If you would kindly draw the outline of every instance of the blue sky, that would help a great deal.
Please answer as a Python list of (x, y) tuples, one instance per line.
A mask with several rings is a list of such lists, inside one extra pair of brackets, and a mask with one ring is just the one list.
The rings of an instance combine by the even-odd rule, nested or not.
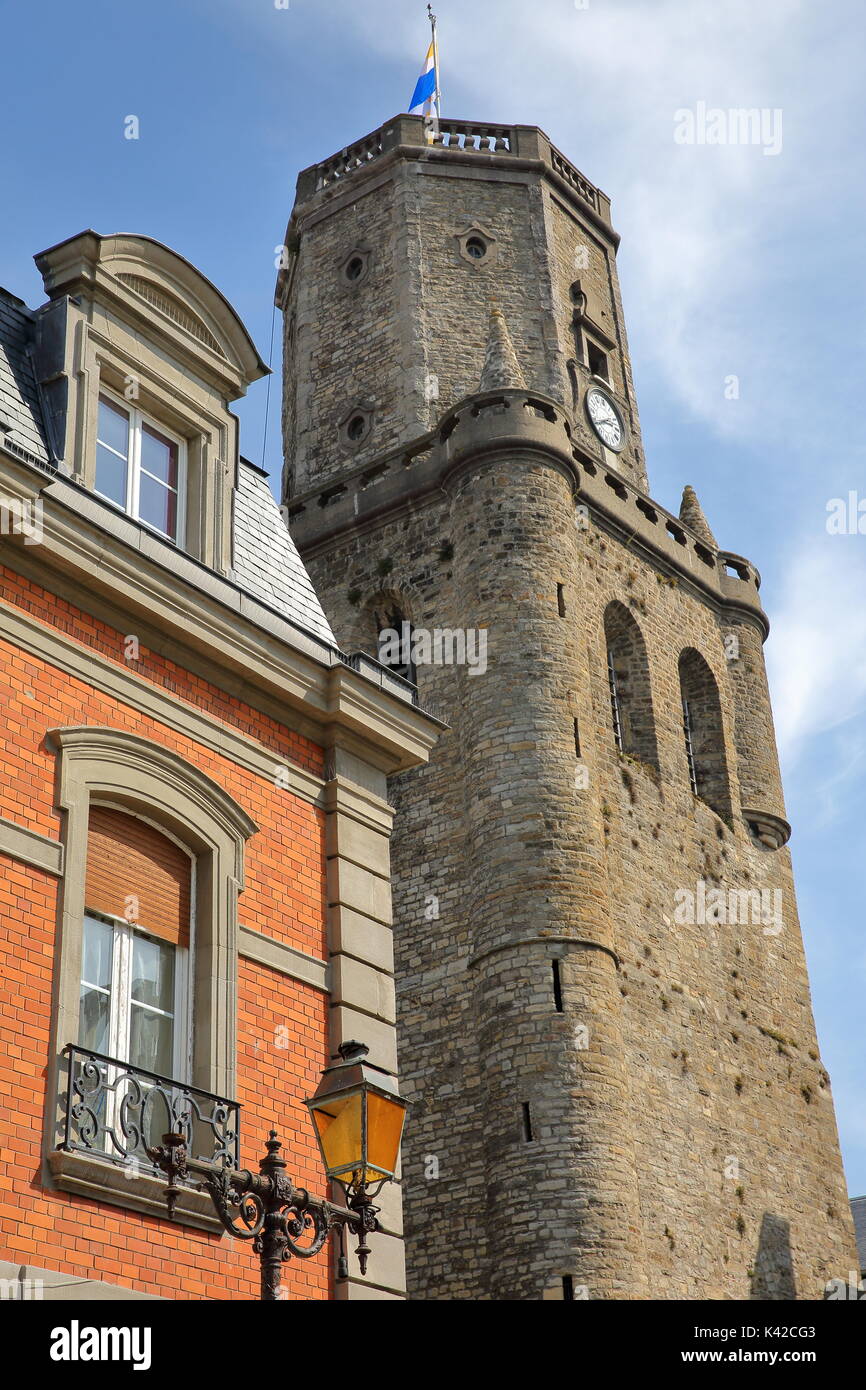
[[(675, 511), (684, 482), (696, 486), (719, 543), (757, 562), (773, 630), (768, 646), (801, 911), (822, 1054), (831, 1073), (851, 1193), (866, 1193), (866, 1080), (863, 1011), (866, 977), (863, 895), (866, 855), (862, 789), (866, 767), (866, 535), (828, 535), (827, 502), (853, 491), (866, 498), (863, 432), (864, 334), (864, 19), (861, 0), (725, 0), (578, 0), (438, 0), (445, 115), (540, 125), (586, 175), (609, 193), (622, 242), (620, 268), (652, 493)], [(44, 0), (4, 16), (4, 225), (0, 243), (0, 283), (35, 305), (42, 293), (32, 254), (84, 228), (152, 234), (187, 256), (227, 293), (267, 357), (271, 330), (275, 247), (281, 242), (298, 170), (334, 152), (407, 106), (429, 33), (422, 0), (290, 0), (286, 9), (269, 0), (152, 0), (144, 7), (90, 0), (84, 7)], [(759, 145), (682, 145), (674, 141), (675, 111), (717, 106), (781, 111), (782, 149), (768, 156)], [(245, 455), (261, 462), (267, 387), (259, 382), (240, 407)], [(266, 466), (279, 473), (279, 382), (272, 384)], [(127, 115), (139, 117), (140, 140), (122, 138)], [(730, 376), (738, 377), (739, 397), (725, 395)]]

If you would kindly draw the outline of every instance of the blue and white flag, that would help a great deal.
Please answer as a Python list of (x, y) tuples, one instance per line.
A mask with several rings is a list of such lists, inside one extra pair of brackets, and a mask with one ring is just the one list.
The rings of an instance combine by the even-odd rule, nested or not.
[(410, 104), (409, 110), (410, 114), (428, 115), (432, 113), (433, 104), (438, 85), (437, 80), (435, 42), (431, 42), (426, 56), (424, 68), (415, 88)]

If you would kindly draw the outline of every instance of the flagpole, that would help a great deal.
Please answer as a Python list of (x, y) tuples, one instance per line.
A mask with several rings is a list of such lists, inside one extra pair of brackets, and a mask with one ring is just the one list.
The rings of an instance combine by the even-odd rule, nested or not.
[(434, 57), (435, 83), (435, 89), (434, 100), (437, 121), (441, 119), (441, 102), (440, 73), (437, 30), (437, 17), (432, 10), (432, 5), (428, 3), (427, 8), (429, 17), (431, 22)]

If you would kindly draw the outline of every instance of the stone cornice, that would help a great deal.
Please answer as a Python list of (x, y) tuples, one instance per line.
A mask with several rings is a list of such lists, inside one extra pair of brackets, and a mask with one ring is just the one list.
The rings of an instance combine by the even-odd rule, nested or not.
[(585, 504), (595, 521), (662, 570), (713, 603), (720, 614), (752, 621), (765, 638), (770, 627), (759, 598), (760, 574), (750, 562), (727, 551), (713, 550), (678, 518), (657, 503), (614, 468), (588, 458), (572, 444), (573, 429), (569, 415), (558, 403), (534, 391), (504, 390), (469, 396), (446, 413), (436, 431), (346, 477), (293, 499), (290, 509), (291, 532), (303, 558), (309, 559), (326, 552), (348, 533), (357, 534), (454, 485), (462, 473), (515, 455), (542, 460), (569, 478), (576, 503)]

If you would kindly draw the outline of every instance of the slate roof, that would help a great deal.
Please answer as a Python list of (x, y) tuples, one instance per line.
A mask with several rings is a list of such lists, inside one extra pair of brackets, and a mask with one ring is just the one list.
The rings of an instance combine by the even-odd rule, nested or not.
[(238, 486), (235, 496), (234, 537), (234, 577), (241, 587), (289, 619), (334, 646), (338, 645), (304, 566), (283, 520), (266, 478), (262, 472), (242, 459), (240, 464)]
[(851, 1199), (851, 1208), (853, 1216), (861, 1271), (866, 1275), (866, 1196)]
[[(286, 527), (264, 473), (241, 460), (233, 523), (233, 580), (242, 590), (275, 610), (280, 616), (336, 648), (337, 644), (311, 582)], [(34, 315), (21, 300), (0, 287), (0, 438), (15, 456), (50, 467), (50, 454), (37, 383), (29, 351), (33, 336)]]
[(16, 453), (22, 452), (42, 463), (49, 463), (44, 424), (37, 386), (29, 351), (33, 334), (33, 315), (21, 300), (0, 287), (0, 429)]

